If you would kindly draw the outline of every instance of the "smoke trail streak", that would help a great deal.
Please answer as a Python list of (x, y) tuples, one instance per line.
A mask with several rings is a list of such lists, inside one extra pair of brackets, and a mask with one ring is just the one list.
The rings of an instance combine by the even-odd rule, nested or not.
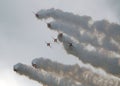
[[(98, 67), (102, 68), (109, 73), (114, 74), (114, 75), (119, 74), (120, 70), (120, 62), (119, 64), (120, 59), (115, 57), (111, 57), (107, 55), (103, 54), (99, 52), (97, 51), (99, 50), (93, 51), (89, 51), (86, 49), (85, 48), (82, 44), (74, 42), (74, 41), (67, 36), (64, 35), (60, 36), (62, 35), (58, 35), (58, 39), (62, 42), (63, 42), (63, 45), (65, 49), (67, 52), (68, 53), (73, 55), (76, 56), (85, 63), (89, 63), (96, 67)], [(71, 47), (69, 44), (70, 42), (72, 45)]]
[(66, 75), (74, 79), (74, 80), (78, 80), (76, 81), (80, 82), (85, 85), (96, 86), (118, 86), (120, 85), (120, 81), (116, 78), (111, 77), (110, 75), (108, 76), (109, 75), (104, 76), (97, 73), (95, 73), (89, 69), (82, 67), (81, 67), (78, 65), (66, 65), (56, 62), (52, 61), (48, 59), (41, 58), (37, 58), (32, 61), (32, 64), (35, 68), (44, 69), (45, 71), (49, 71), (54, 72), (60, 74), (61, 71), (63, 74), (63, 76), (67, 76)]
[(94, 34), (87, 31), (84, 31), (81, 35), (80, 30), (81, 29), (76, 29), (76, 27), (73, 27), (69, 25), (67, 25), (61, 22), (57, 21), (52, 21), (54, 22), (51, 22), (47, 24), (50, 29), (53, 30), (61, 31), (72, 37), (73, 37), (79, 41), (79, 42), (83, 43), (90, 44), (95, 47), (105, 48), (103, 49), (111, 51), (118, 53), (120, 52), (119, 46), (111, 42), (111, 39), (107, 38), (109, 37), (105, 37), (101, 40), (101, 44), (99, 41), (100, 36), (99, 38)]
[(77, 39), (79, 39), (80, 34), (80, 30), (77, 29), (69, 25), (67, 25), (58, 21), (54, 21), (47, 24), (47, 25), (51, 30), (55, 30), (59, 32), (61, 32), (61, 31)]
[[(119, 40), (120, 34), (120, 25), (118, 24), (117, 24), (106, 22), (106, 20), (98, 21), (93, 22), (93, 24), (88, 23), (91, 21), (89, 20), (92, 20), (90, 16), (81, 16), (75, 15), (71, 13), (67, 12), (64, 12), (60, 10), (52, 8), (53, 9), (44, 10), (40, 10), (40, 11), (36, 13), (36, 17), (40, 19), (45, 19), (51, 17), (55, 19), (56, 20), (63, 21), (61, 22), (69, 23), (71, 25), (82, 27), (84, 29), (88, 30), (92, 32), (96, 29), (99, 31), (103, 32), (107, 37), (111, 37), (115, 40), (120, 44), (120, 38)], [(107, 29), (106, 27), (107, 25)]]
[(20, 74), (27, 76), (32, 79), (42, 83), (49, 86), (81, 86), (83, 85), (79, 84), (72, 80), (73, 79), (63, 77), (59, 78), (52, 74), (47, 72), (46, 73), (39, 70), (36, 70), (36, 69), (26, 65), (19, 63), (15, 65), (14, 66), (14, 71), (15, 71)]
[(91, 26), (94, 26), (92, 27), (98, 30), (100, 32), (104, 33), (107, 37), (111, 37), (120, 44), (120, 38), (119, 40), (120, 34), (120, 25), (119, 24), (111, 23), (110, 23), (106, 20), (103, 20), (99, 21), (93, 22), (95, 23)]
[(54, 72), (54, 71), (60, 75), (62, 75), (64, 71), (64, 74), (64, 75), (68, 75), (71, 71), (75, 70), (76, 66), (77, 65), (72, 66), (74, 65), (64, 65), (60, 63), (51, 61), (52, 60), (41, 58), (37, 58), (33, 60), (32, 59), (32, 63), (33, 67), (41, 69), (44, 69), (46, 71)]
[(36, 13), (36, 17), (39, 19), (46, 19), (50, 17), (51, 17), (56, 20), (63, 21), (61, 22), (70, 23), (68, 24), (75, 26), (73, 25), (78, 26), (79, 26), (85, 29), (89, 29), (87, 30), (91, 29), (89, 28), (89, 24), (88, 24), (91, 19), (91, 17), (87, 16), (81, 16), (75, 15), (71, 13), (67, 12), (64, 12), (58, 9), (51, 8), (51, 9), (44, 10), (40, 10), (40, 11)]

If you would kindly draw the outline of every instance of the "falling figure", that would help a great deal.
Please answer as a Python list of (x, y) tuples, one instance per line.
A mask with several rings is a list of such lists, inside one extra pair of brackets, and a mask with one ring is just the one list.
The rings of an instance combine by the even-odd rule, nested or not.
[(51, 47), (51, 43), (49, 42), (45, 42), (48, 47)]
[(47, 43), (47, 46), (51, 47), (51, 44), (49, 43)]
[(46, 25), (50, 28), (51, 28), (51, 24), (49, 23)]
[(58, 43), (56, 42), (58, 42), (57, 38), (54, 38), (54, 42)]
[(63, 33), (59, 33), (59, 37), (62, 37), (63, 35)]
[(68, 43), (68, 44), (71, 48), (73, 46), (72, 43)]
[(36, 18), (39, 18), (39, 15), (37, 14), (35, 14)]

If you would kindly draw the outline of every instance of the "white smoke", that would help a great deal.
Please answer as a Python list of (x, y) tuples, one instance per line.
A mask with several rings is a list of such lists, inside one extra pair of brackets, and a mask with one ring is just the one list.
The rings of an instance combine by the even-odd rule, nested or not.
[(98, 73), (96, 73), (92, 71), (89, 69), (82, 67), (81, 67), (78, 65), (77, 64), (73, 65), (66, 65), (56, 62), (54, 62), (48, 59), (41, 58), (37, 58), (33, 60), (32, 63), (33, 66), (38, 69), (44, 69), (46, 71), (54, 72), (58, 74), (60, 74), (62, 71), (63, 75), (63, 76), (67, 76), (79, 82), (80, 82), (86, 86), (86, 85), (90, 86), (88, 85), (93, 86), (103, 86), (104, 83), (105, 85), (106, 86), (110, 86), (108, 85), (113, 86), (115, 86), (113, 85), (118, 86), (120, 85), (120, 83), (119, 79), (115, 78), (111, 77), (113, 76), (107, 75), (104, 76)]
[[(80, 60), (86, 64), (90, 64), (94, 67), (97, 68), (101, 68), (107, 72), (107, 73), (109, 73), (104, 76), (101, 74), (95, 72), (87, 68), (81, 67), (77, 64), (73, 65), (66, 65), (56, 62), (54, 62), (48, 59), (40, 58), (34, 59), (32, 62), (33, 67), (28, 66), (24, 64), (19, 63), (14, 66), (14, 71), (15, 71), (20, 74), (27, 76), (32, 79), (42, 83), (43, 84), (50, 86), (120, 86), (120, 80), (117, 78), (120, 78), (119, 74), (120, 72), (120, 56), (116, 56), (116, 54), (120, 54), (120, 24), (110, 23), (106, 20), (97, 21), (93, 22), (92, 18), (88, 16), (79, 16), (71, 13), (60, 11), (62, 10), (51, 8), (53, 9), (41, 10), (35, 14), (38, 19), (44, 19), (53, 18), (53, 22), (51, 22), (47, 24), (50, 29), (53, 30), (60, 32), (58, 36), (58, 40), (62, 43), (67, 53), (77, 57)], [(116, 77), (114, 77), (110, 75), (114, 75)], [(113, 54), (114, 51), (116, 53), (115, 54)]]
[[(60, 36), (62, 35), (58, 35), (58, 39), (62, 42), (64, 47), (67, 52), (68, 53), (73, 55), (77, 57), (82, 61), (85, 63), (87, 63), (91, 64), (96, 67), (100, 67), (102, 68), (109, 73), (114, 74), (119, 74), (120, 70), (120, 67), (119, 62), (120, 58), (118, 58), (114, 56), (113, 57), (102, 53), (97, 50), (93, 51), (90, 51), (84, 48), (86, 47), (82, 45), (82, 44), (74, 42), (70, 37), (69, 39), (69, 36), (64, 35)], [(69, 44), (70, 42), (72, 45), (71, 47)]]
[(94, 22), (93, 27), (94, 28), (95, 28), (100, 32), (104, 33), (107, 37), (111, 37), (112, 38), (120, 44), (120, 38), (119, 40), (120, 34), (120, 25), (119, 24), (111, 23), (110, 23), (106, 20), (100, 20), (102, 21), (98, 21)]
[(72, 27), (72, 26), (61, 22), (55, 21), (48, 23), (48, 27), (53, 30), (61, 31), (61, 32), (65, 33), (70, 36), (75, 38), (76, 39), (81, 43), (91, 44), (92, 46), (97, 47), (104, 48), (106, 50), (113, 51), (117, 53), (119, 53), (120, 51), (120, 50), (119, 46), (114, 43), (112, 43), (111, 39), (107, 37), (103, 37), (100, 43), (100, 41), (99, 41), (101, 37), (96, 36), (94, 33), (91, 33), (87, 31), (82, 32), (84, 33), (79, 33), (83, 30), (80, 28)]
[(29, 77), (29, 78), (42, 83), (43, 84), (50, 86), (81, 86), (83, 85), (79, 84), (73, 80), (69, 78), (65, 77), (58, 77), (52, 74), (47, 72), (43, 72), (34, 68), (21, 63), (17, 63), (19, 64), (14, 65), (14, 71), (16, 71), (18, 73), (26, 76)]
[(85, 29), (89, 29), (88, 30), (90, 29), (88, 25), (89, 25), (89, 21), (91, 20), (91, 17), (87, 16), (80, 16), (72, 14), (73, 13), (64, 12), (58, 9), (50, 8), (52, 9), (44, 10), (40, 10), (40, 11), (36, 13), (36, 17), (39, 19), (46, 19), (51, 17), (56, 20), (64, 22), (70, 24), (74, 26), (79, 26)]
[[(40, 19), (44, 19), (52, 17), (53, 19), (64, 22), (77, 27), (78, 26), (83, 28), (92, 32), (93, 31), (95, 30), (93, 29), (102, 30), (103, 33), (109, 37), (109, 36), (116, 40), (120, 45), (120, 41), (118, 37), (119, 36), (120, 38), (120, 25), (112, 23), (107, 22), (106, 24), (106, 20), (98, 21), (92, 22), (95, 23), (91, 25), (89, 22), (93, 20), (92, 19), (90, 16), (80, 16), (72, 14), (73, 13), (64, 12), (60, 10), (52, 8), (53, 9), (44, 10), (40, 10), (40, 11), (36, 13), (36, 17)], [(98, 27), (96, 27), (96, 23), (99, 24), (103, 24)], [(100, 29), (99, 29), (100, 27), (104, 27)]]

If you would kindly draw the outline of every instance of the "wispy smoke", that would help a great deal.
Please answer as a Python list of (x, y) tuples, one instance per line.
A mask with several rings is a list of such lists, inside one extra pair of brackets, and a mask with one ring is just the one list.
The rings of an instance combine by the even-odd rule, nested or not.
[(54, 72), (58, 74), (62, 73), (64, 75), (62, 76), (67, 76), (77, 81), (82, 83), (86, 86), (86, 85), (89, 86), (103, 86), (101, 85), (105, 84), (105, 86), (110, 86), (108, 85), (113, 86), (115, 86), (113, 85), (119, 86), (120, 81), (117, 79), (110, 76), (108, 78), (108, 75), (104, 76), (100, 74), (96, 73), (95, 73), (89, 69), (82, 67), (80, 67), (80, 66), (76, 64), (77, 65), (66, 65), (56, 62), (54, 62), (48, 59), (41, 58), (37, 58), (33, 60), (32, 63), (33, 66), (38, 69), (44, 69), (46, 71)]
[(14, 66), (14, 71), (16, 71), (18, 73), (26, 76), (29, 77), (29, 78), (42, 83), (43, 84), (50, 86), (82, 86), (82, 85), (77, 83), (73, 80), (69, 78), (65, 77), (58, 77), (52, 74), (47, 72), (43, 72), (39, 70), (33, 68), (29, 66), (19, 63), (15, 65)]

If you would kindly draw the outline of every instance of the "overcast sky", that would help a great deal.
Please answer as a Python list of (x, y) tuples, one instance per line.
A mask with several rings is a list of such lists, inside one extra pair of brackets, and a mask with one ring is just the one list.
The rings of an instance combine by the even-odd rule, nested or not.
[(82, 15), (86, 15), (90, 16), (95, 20), (107, 19), (111, 22), (119, 22), (119, 19), (117, 18), (120, 13), (116, 11), (119, 7), (114, 6), (114, 4), (110, 2), (108, 2), (109, 0), (103, 1), (105, 0), (76, 0), (72, 1), (68, 0), (0, 0), (0, 75), (1, 73), (0, 82), (0, 86), (9, 86), (7, 85), (14, 86), (40, 86), (38, 82), (33, 81), (23, 76), (21, 76), (17, 74), (13, 71), (13, 65), (19, 62), (25, 63), (29, 65), (31, 65), (32, 58), (33, 59), (39, 57), (44, 57), (59, 61), (59, 62), (63, 62), (67, 64), (72, 64), (78, 61), (73, 56), (67, 55), (60, 43), (58, 44), (52, 43), (52, 48), (48, 48), (45, 43), (46, 42), (52, 42), (52, 37), (56, 38), (57, 34), (56, 32), (51, 31), (47, 28), (46, 23), (48, 21), (41, 21), (35, 18), (34, 13), (35, 13), (41, 9), (57, 8), (68, 12), (72, 12), (76, 14)]

